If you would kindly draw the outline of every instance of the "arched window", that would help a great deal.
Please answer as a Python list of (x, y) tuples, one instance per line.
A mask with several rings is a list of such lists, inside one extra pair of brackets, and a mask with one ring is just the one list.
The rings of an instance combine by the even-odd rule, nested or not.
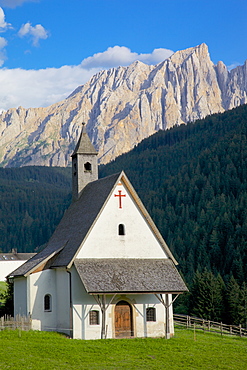
[(92, 325), (99, 325), (99, 311), (95, 310), (91, 310), (89, 313), (89, 324)]
[(92, 166), (91, 163), (87, 162), (84, 164), (84, 170), (87, 171), (91, 171), (92, 170)]
[(156, 309), (153, 307), (148, 307), (146, 310), (146, 321), (156, 321)]
[(124, 224), (119, 224), (118, 227), (118, 235), (125, 235), (125, 228)]
[(44, 311), (48, 311), (48, 312), (52, 311), (51, 300), (51, 296), (50, 294), (46, 294), (44, 297)]

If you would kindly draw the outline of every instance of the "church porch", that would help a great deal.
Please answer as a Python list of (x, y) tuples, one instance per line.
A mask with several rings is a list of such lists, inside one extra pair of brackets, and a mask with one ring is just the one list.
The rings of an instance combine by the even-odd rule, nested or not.
[[(180, 294), (184, 288), (181, 277), (168, 259), (160, 260), (151, 259), (147, 260), (137, 259), (120, 260), (116, 259), (77, 259), (74, 264), (73, 273), (73, 286), (77, 287), (73, 295), (73, 332), (75, 338), (90, 339), (132, 337), (160, 337), (164, 336), (168, 338), (174, 334), (172, 304), (172, 294)], [(174, 290), (170, 291), (173, 285)]]

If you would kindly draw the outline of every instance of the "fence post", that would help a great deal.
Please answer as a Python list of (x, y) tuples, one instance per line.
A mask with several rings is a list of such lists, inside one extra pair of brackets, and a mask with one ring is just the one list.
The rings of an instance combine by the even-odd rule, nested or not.
[[(206, 331), (211, 331), (211, 322), (210, 320), (200, 319), (193, 317), (191, 317), (188, 315), (174, 315), (174, 322), (176, 321), (183, 326), (184, 326), (188, 329), (192, 328), (193, 330), (194, 325), (198, 325), (198, 329), (203, 329), (204, 333)], [(226, 334), (228, 334), (242, 337), (245, 336), (247, 337), (247, 328), (245, 328), (245, 324), (243, 327), (241, 324), (237, 325), (228, 325), (221, 323), (223, 322), (218, 322), (216, 323), (212, 321), (212, 329), (214, 332), (214, 325), (216, 325), (216, 329), (220, 330), (221, 335)], [(11, 321), (7, 321), (7, 317), (2, 317), (0, 321), (0, 331), (2, 325), (2, 328), (13, 327), (14, 321), (13, 323), (13, 318)], [(31, 326), (32, 320), (30, 315), (29, 318), (30, 320), (29, 325), (29, 329), (31, 329), (32, 324)]]

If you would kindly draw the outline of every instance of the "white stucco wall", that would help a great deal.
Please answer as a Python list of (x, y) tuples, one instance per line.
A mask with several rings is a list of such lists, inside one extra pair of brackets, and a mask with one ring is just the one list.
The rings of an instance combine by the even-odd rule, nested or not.
[[(29, 291), (29, 300), (28, 298), (29, 305), (28, 309), (31, 314), (32, 319), (41, 321), (41, 330), (56, 330), (57, 323), (56, 318), (57, 314), (56, 313), (57, 308), (56, 295), (56, 270), (45, 270), (43, 271), (32, 274), (28, 277), (30, 290)], [(44, 309), (44, 297), (47, 293), (51, 295), (51, 311), (47, 313)]]
[(57, 331), (63, 332), (64, 333), (68, 335), (70, 335), (70, 297), (69, 274), (66, 270), (65, 268), (57, 268), (56, 271), (56, 293), (57, 311), (56, 316), (57, 314)]
[[(26, 315), (30, 314), (32, 319), (32, 326), (34, 330), (59, 331), (64, 333), (70, 336), (70, 312), (69, 289), (69, 275), (64, 268), (60, 269), (50, 269), (34, 273), (27, 277), (14, 278), (14, 314)], [(51, 296), (51, 311), (45, 311), (44, 306), (44, 298), (47, 293)]]
[[(78, 339), (100, 339), (101, 327), (100, 325), (89, 325), (89, 319), (88, 314), (90, 309), (95, 309), (100, 311), (100, 307), (96, 303), (94, 297), (87, 294), (85, 289), (77, 272), (74, 267), (71, 269), (72, 279), (72, 290), (73, 312), (73, 338)], [(101, 320), (101, 311), (100, 313), (100, 322)]]
[[(131, 195), (123, 184), (118, 184), (114, 190), (106, 205), (95, 224), (93, 228), (76, 258), (167, 258), (166, 254), (144, 218), (136, 204), (133, 200)], [(125, 228), (125, 235), (118, 235), (118, 224), (123, 224)], [(119, 208), (119, 198), (114, 195), (119, 195), (119, 191), (126, 196), (121, 198), (122, 208)]]
[[(131, 304), (133, 316), (133, 321), (134, 337), (160, 337), (165, 336), (165, 308), (153, 294), (127, 295), (117, 295), (113, 300), (106, 312), (106, 326), (107, 338), (115, 338), (115, 306), (120, 300), (124, 300)], [(73, 267), (72, 270), (73, 292), (73, 325), (74, 333), (73, 337), (76, 339), (101, 339), (101, 331), (102, 317), (100, 308), (93, 296), (88, 295), (77, 273)], [(99, 325), (90, 325), (89, 320), (89, 314), (90, 310), (98, 310), (100, 319), (99, 321)], [(156, 321), (152, 322), (146, 322), (146, 309), (153, 306), (156, 310)], [(172, 335), (174, 333), (172, 313), (172, 308), (170, 305), (170, 331)], [(114, 297), (111, 295), (107, 295), (107, 303)]]
[(6, 281), (6, 276), (8, 275), (20, 266), (25, 262), (27, 261), (23, 260), (13, 260), (15, 261), (10, 260), (8, 261), (0, 261), (0, 281)]

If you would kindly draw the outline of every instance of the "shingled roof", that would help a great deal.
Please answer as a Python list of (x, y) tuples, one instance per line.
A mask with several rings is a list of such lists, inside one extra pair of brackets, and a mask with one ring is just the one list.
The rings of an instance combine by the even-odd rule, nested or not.
[(76, 259), (74, 262), (76, 269), (84, 285), (87, 292), (92, 294), (121, 293), (181, 293), (188, 290), (186, 286), (172, 261), (169, 259), (135, 259), (131, 258), (127, 259), (119, 259)]
[(97, 155), (98, 153), (91, 142), (89, 137), (86, 132), (85, 125), (86, 124), (83, 124), (83, 128), (79, 139), (74, 151), (72, 155), (72, 157), (76, 155), (77, 154), (90, 154)]

